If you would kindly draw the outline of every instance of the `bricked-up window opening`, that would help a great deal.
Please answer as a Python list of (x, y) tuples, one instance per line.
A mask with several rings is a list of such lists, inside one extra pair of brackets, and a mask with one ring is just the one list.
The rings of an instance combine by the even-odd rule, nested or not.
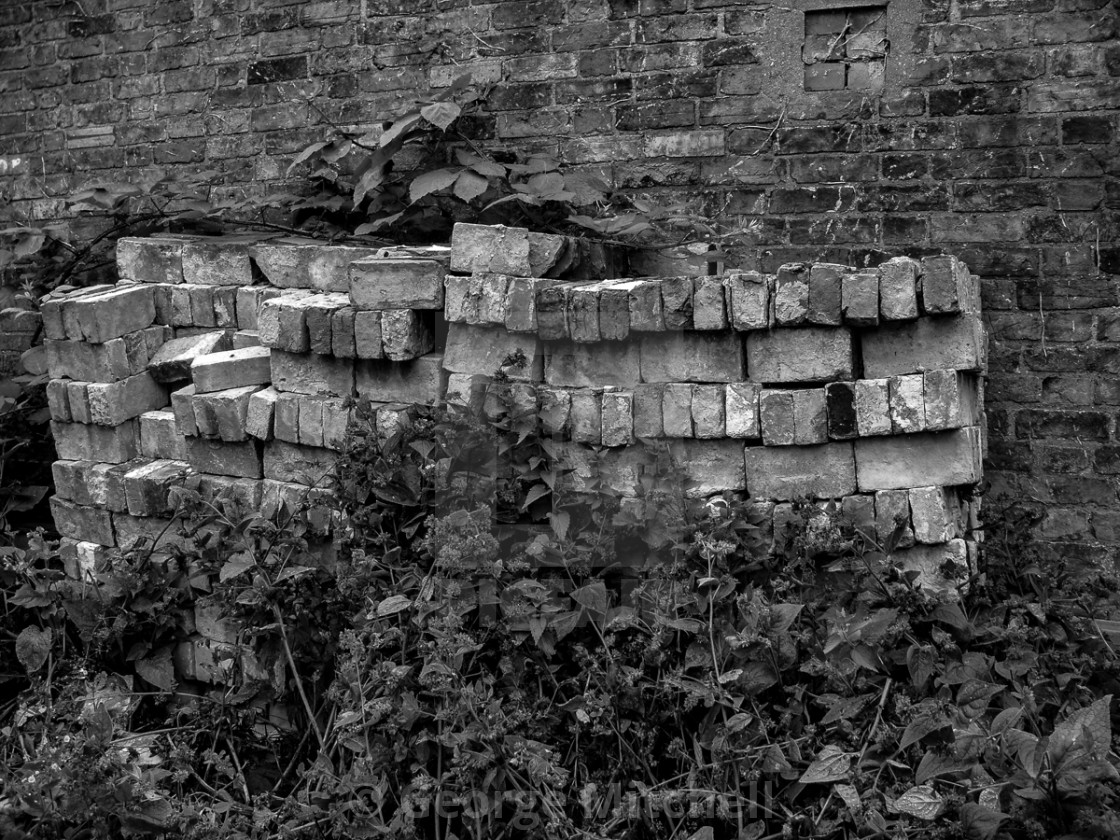
[(888, 51), (886, 6), (876, 6), (805, 12), (805, 41), (803, 49), (804, 73), (804, 88), (808, 91), (848, 90), (877, 90), (883, 87), (885, 58)]

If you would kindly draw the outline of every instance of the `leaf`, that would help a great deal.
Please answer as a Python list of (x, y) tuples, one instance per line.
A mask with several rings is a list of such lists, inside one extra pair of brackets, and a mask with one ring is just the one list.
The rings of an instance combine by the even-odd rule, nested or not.
[(899, 743), (899, 749), (903, 749), (922, 740), (929, 735), (947, 725), (946, 719), (936, 714), (927, 714), (913, 720), (906, 728)]
[(1112, 695), (1108, 695), (1099, 699), (1089, 706), (1076, 711), (1060, 724), (1056, 726), (1050, 740), (1051, 746), (1064, 746), (1068, 749), (1076, 745), (1082, 747), (1093, 758), (1101, 760), (1106, 757), (1110, 748), (1111, 734), (1109, 711)]
[(420, 112), (412, 112), (397, 120), (386, 130), (382, 134), (379, 140), (380, 147), (384, 150), (395, 144), (399, 147), (404, 139), (404, 135), (418, 125), (421, 117)]
[(828, 745), (823, 748), (815, 759), (798, 780), (803, 784), (836, 782), (848, 777), (853, 755), (833, 745)]
[(853, 786), (849, 784), (835, 784), (834, 790), (844, 802), (849, 811), (858, 812), (862, 807), (861, 797), (857, 789)]
[(545, 484), (535, 484), (528, 492), (521, 506), (521, 510), (525, 512), (532, 503), (549, 494), (552, 490)]
[(590, 612), (597, 614), (605, 615), (608, 605), (608, 598), (605, 583), (601, 581), (597, 581), (573, 591), (570, 595), (572, 599)]
[(222, 582), (229, 580), (240, 575), (246, 571), (256, 566), (256, 562), (252, 555), (246, 552), (240, 552), (233, 555), (223, 565), (219, 573), (219, 580)]
[(902, 794), (894, 803), (894, 809), (899, 812), (923, 820), (934, 820), (940, 813), (944, 805), (944, 800), (930, 785), (920, 785), (911, 788)]
[(443, 168), (424, 173), (413, 180), (409, 187), (410, 202), (414, 203), (425, 196), (451, 186), (456, 180), (458, 173), (448, 168)]
[(461, 171), (455, 181), (453, 192), (461, 200), (468, 202), (482, 195), (489, 188), (489, 181), (484, 177), (468, 169)]
[(430, 123), (443, 131), (447, 130), (450, 126), (462, 113), (462, 109), (458, 104), (450, 102), (436, 102), (421, 108), (420, 115)]
[(172, 691), (175, 685), (172, 659), (170, 646), (166, 646), (154, 655), (150, 657), (136, 661), (135, 668), (140, 677), (164, 691)]
[(534, 175), (528, 180), (527, 185), (528, 189), (535, 195), (545, 197), (551, 196), (563, 191), (565, 185), (563, 176), (556, 172), (546, 172)]
[(385, 599), (378, 604), (376, 612), (378, 617), (383, 617), (395, 614), (411, 607), (413, 603), (411, 599), (403, 595), (398, 594)]
[(1008, 818), (1007, 814), (973, 803), (964, 803), (959, 810), (961, 824), (969, 840), (993, 840), (997, 833), (1002, 822)]
[(561, 540), (566, 539), (569, 526), (570, 526), (570, 514), (565, 511), (551, 511), (548, 515), (552, 529), (557, 538)]
[(49, 656), (52, 639), (52, 632), (50, 628), (42, 629), (32, 626), (27, 626), (17, 636), (15, 648), (17, 658), (29, 674), (43, 667)]
[(942, 755), (931, 751), (924, 755), (915, 773), (915, 781), (920, 785), (930, 780), (941, 776), (966, 773), (973, 768), (975, 763), (971, 761), (958, 759), (950, 755)]
[(288, 168), (286, 174), (291, 175), (293, 171), (297, 166), (310, 158), (311, 156), (330, 145), (330, 141), (322, 141), (310, 145), (300, 152), (298, 156), (293, 161)]

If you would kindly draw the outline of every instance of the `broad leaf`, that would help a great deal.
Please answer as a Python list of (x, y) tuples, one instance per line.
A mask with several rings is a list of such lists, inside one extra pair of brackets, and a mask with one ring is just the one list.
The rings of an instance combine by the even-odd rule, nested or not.
[(410, 202), (414, 203), (425, 196), (451, 186), (456, 180), (458, 173), (452, 169), (445, 168), (423, 173), (412, 181), (409, 187)]
[(930, 785), (920, 785), (911, 788), (901, 795), (894, 803), (894, 809), (899, 812), (923, 820), (934, 820), (940, 813), (944, 806), (944, 800)]
[(286, 174), (290, 175), (297, 166), (310, 158), (316, 153), (330, 145), (330, 141), (322, 141), (310, 145), (303, 150), (292, 162), (288, 168)]
[(379, 617), (384, 617), (398, 613), (412, 606), (412, 600), (403, 595), (393, 595), (383, 600), (378, 604), (376, 612)]
[(174, 670), (172, 662), (170, 646), (166, 646), (154, 655), (135, 662), (136, 672), (146, 681), (165, 691), (172, 691), (175, 685), (174, 676)]
[(489, 188), (489, 181), (484, 177), (470, 170), (464, 170), (456, 177), (453, 193), (461, 200), (468, 202), (481, 195)]
[(852, 761), (853, 755), (844, 751), (840, 748), (829, 744), (823, 748), (815, 759), (801, 776), (799, 781), (803, 784), (836, 782), (847, 778)]
[(52, 639), (52, 632), (50, 628), (41, 629), (33, 626), (27, 626), (19, 634), (16, 639), (15, 651), (17, 658), (29, 674), (43, 667), (49, 656)]
[(219, 573), (219, 580), (223, 582), (238, 576), (248, 570), (255, 567), (256, 563), (252, 555), (246, 552), (241, 552), (231, 556), (223, 565)]
[(961, 823), (968, 840), (993, 840), (996, 836), (1002, 822), (1008, 818), (1007, 814), (973, 803), (966, 803), (961, 806), (959, 811)]
[(461, 114), (461, 108), (458, 104), (451, 102), (436, 102), (422, 108), (420, 113), (423, 118), (445, 132), (450, 126)]
[(1082, 748), (1092, 757), (1099, 760), (1106, 757), (1110, 749), (1111, 731), (1109, 711), (1113, 695), (1108, 695), (1099, 699), (1089, 706), (1076, 711), (1060, 724), (1056, 726), (1049, 742), (1048, 752), (1054, 757), (1058, 750), (1064, 751), (1076, 746)]

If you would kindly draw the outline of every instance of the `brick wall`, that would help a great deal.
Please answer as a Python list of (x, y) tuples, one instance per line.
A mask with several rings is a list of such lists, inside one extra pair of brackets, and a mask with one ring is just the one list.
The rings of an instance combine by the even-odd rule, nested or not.
[(480, 81), (497, 83), (479, 131), (489, 147), (548, 152), (573, 165), (595, 167), (618, 187), (689, 194), (710, 212), (757, 226), (731, 251), (738, 267), (768, 271), (797, 258), (870, 265), (896, 254), (957, 253), (980, 275), (992, 341), (988, 398), (991, 442), (987, 475), (1052, 504), (1039, 534), (1057, 545), (1091, 544), (1104, 556), (1120, 544), (1117, 502), (1120, 340), (1117, 151), (1120, 61), (1116, 8), (1103, 0), (889, 0), (887, 14), (888, 51), (881, 89), (804, 92), (803, 12), (844, 3), (790, 0), (774, 7), (721, 0), (527, 0), (481, 4), (458, 0), (368, 0), (284, 3), (272, 0), (86, 0), (3, 5), (0, 16), (0, 192), (33, 217), (51, 217), (74, 184), (87, 177), (181, 167), (222, 169), (232, 187), (263, 190), (283, 173), (291, 154), (322, 135), (326, 121), (352, 126), (383, 119), (427, 85), (442, 86), (467, 69)]

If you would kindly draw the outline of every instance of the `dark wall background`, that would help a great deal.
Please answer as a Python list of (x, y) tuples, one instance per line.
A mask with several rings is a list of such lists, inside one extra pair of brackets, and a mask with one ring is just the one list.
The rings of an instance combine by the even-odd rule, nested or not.
[(0, 193), (24, 218), (53, 218), (69, 190), (89, 177), (134, 177), (151, 169), (220, 169), (231, 191), (267, 191), (282, 175), (293, 154), (324, 135), (328, 125), (365, 125), (390, 117), (427, 87), (445, 85), (464, 71), (495, 85), (479, 135), (488, 147), (549, 153), (570, 164), (592, 166), (617, 186), (686, 196), (707, 211), (753, 228), (732, 248), (733, 262), (770, 271), (791, 259), (824, 258), (863, 266), (896, 254), (957, 253), (982, 277), (991, 342), (989, 477), (1049, 506), (1038, 537), (1078, 557), (1111, 557), (1119, 545), (1120, 405), (1120, 165), (1117, 154), (1120, 60), (1116, 5), (1102, 0), (889, 0), (887, 25), (890, 46), (881, 90), (804, 92), (802, 74), (803, 12), (858, 4), (792, 0), (773, 6), (723, 0), (521, 0), (493, 3), (458, 0), (58, 0), (0, 0)]

